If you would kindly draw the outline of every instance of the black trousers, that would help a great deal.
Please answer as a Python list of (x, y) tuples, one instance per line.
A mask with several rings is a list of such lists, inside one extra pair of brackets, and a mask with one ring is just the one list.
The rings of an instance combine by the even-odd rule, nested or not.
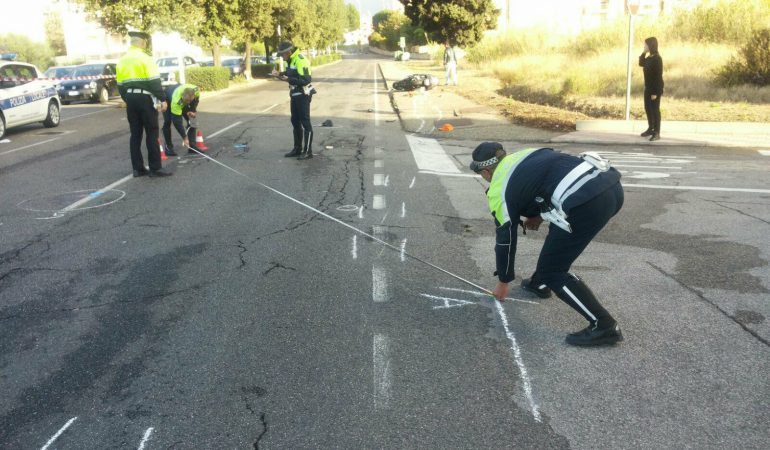
[(130, 147), (131, 161), (133, 170), (144, 171), (144, 164), (141, 149), (141, 144), (143, 133), (146, 133), (146, 144), (148, 156), (148, 161), (150, 170), (160, 170), (162, 167), (158, 141), (159, 137), (158, 112), (155, 108), (151, 97), (144, 94), (136, 94), (128, 93), (125, 99), (127, 106), (126, 111), (131, 133), (130, 140)]
[(162, 129), (165, 144), (167, 149), (173, 151), (174, 147), (173, 145), (171, 129), (172, 125), (181, 133), (185, 132), (182, 123), (183, 117), (188, 128), (187, 135), (191, 147), (196, 148), (195, 143), (196, 135), (197, 131), (195, 127), (190, 127), (190, 120), (187, 114), (190, 110), (183, 109), (181, 116), (175, 116), (171, 114), (170, 105), (164, 113), (163, 112), (164, 121)]
[(644, 103), (648, 124), (648, 129), (656, 134), (660, 134), (661, 118), (660, 107), (661, 95), (657, 95), (655, 100), (650, 99), (652, 94), (645, 92), (644, 97)]
[(584, 204), (574, 208), (569, 213), (568, 220), (572, 227), (572, 233), (568, 233), (555, 225), (551, 224), (538, 260), (536, 271), (532, 278), (532, 283), (536, 285), (544, 284), (553, 290), (557, 296), (592, 323), (611, 317), (601, 305), (587, 286), (577, 277), (569, 272), (570, 267), (599, 232), (622, 207), (624, 200), (622, 185), (618, 183)]
[(311, 96), (303, 95), (295, 95), (291, 96), (290, 106), (291, 114), (291, 122), (293, 126), (293, 131), (294, 145), (293, 150), (305, 153), (309, 151), (312, 152), (312, 145), (313, 131), (310, 116), (310, 110)]

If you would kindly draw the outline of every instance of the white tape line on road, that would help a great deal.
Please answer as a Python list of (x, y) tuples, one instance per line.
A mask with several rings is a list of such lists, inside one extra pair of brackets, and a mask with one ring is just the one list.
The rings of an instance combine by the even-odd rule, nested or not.
[(218, 131), (207, 136), (208, 139), (214, 138), (216, 136), (229, 130), (230, 129), (239, 125), (243, 122), (239, 121), (238, 121)]
[(64, 432), (68, 428), (76, 421), (78, 417), (73, 417), (53, 436), (49, 439), (45, 445), (40, 450), (47, 450)]
[(722, 192), (742, 192), (749, 193), (770, 194), (770, 189), (733, 188), (729, 188), (696, 186), (670, 185), (672, 186), (660, 185), (636, 184), (629, 184), (623, 183), (623, 187), (634, 187), (656, 189), (685, 190), (715, 191)]
[(13, 153), (22, 150), (45, 144), (59, 139), (58, 137), (36, 143), (10, 150), (0, 153), (0, 156)]
[(68, 212), (78, 208), (83, 205), (96, 198), (102, 195), (106, 192), (124, 183), (133, 178), (133, 175), (129, 175), (109, 185), (90, 194), (79, 201), (75, 202), (61, 210), (58, 212)]
[(150, 427), (145, 432), (139, 446), (137, 450), (144, 450), (148, 441), (149, 441), (150, 437), (154, 430), (154, 428)]

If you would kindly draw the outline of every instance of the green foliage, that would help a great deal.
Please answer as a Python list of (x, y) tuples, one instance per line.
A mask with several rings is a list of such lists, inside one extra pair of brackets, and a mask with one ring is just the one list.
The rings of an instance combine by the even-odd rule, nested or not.
[(370, 37), (370, 45), (380, 48), (394, 51), (400, 49), (399, 44), (400, 38), (404, 36), (407, 47), (415, 45), (424, 45), (428, 43), (425, 37), (425, 32), (421, 27), (413, 25), (407, 17), (399, 11), (391, 10), (383, 10), (376, 14), (373, 19), (374, 28), (376, 35)]
[(313, 67), (322, 66), (320, 65), (328, 64), (335, 61), (342, 59), (342, 55), (337, 53), (332, 53), (324, 55), (319, 55), (313, 58), (311, 62)]
[(346, 7), (346, 31), (351, 31), (356, 30), (360, 28), (360, 14), (357, 8), (352, 4), (348, 4)]
[(35, 65), (39, 70), (44, 71), (53, 63), (53, 53), (49, 46), (45, 44), (33, 41), (24, 35), (9, 33), (0, 35), (0, 48), (5, 52), (17, 53), (17, 61), (30, 63)]
[(44, 26), (45, 28), (46, 40), (53, 52), (57, 56), (66, 54), (66, 47), (62, 22), (61, 15), (58, 11), (47, 11), (45, 14), (45, 22)]
[(385, 48), (386, 44), (386, 40), (384, 36), (383, 36), (376, 31), (369, 35), (369, 45), (374, 47), (381, 48)]
[(400, 0), (404, 5), (406, 15), (411, 19), (412, 23), (420, 25), (427, 33), (431, 39), (441, 42), (448, 40), (454, 45), (465, 46), (470, 46), (477, 43), (483, 38), (484, 32), (495, 28), (500, 11), (496, 9), (493, 0)]
[(702, 3), (690, 11), (678, 11), (673, 15), (669, 30), (669, 37), (685, 41), (698, 41), (719, 43), (724, 42), (740, 43), (750, 39), (754, 31), (770, 25), (770, 0), (719, 0), (714, 3), (708, 2)]
[(164, 30), (168, 29), (168, 24), (176, 23), (173, 19), (177, 10), (183, 15), (186, 9), (184, 1), (174, 2), (167, 0), (75, 0), (84, 6), (86, 11), (107, 30), (116, 33), (124, 34), (131, 28), (151, 32), (159, 29)]
[(227, 88), (229, 84), (230, 74), (229, 70), (224, 67), (192, 67), (186, 70), (186, 82), (197, 85), (201, 90), (208, 91), (214, 91)]
[(759, 86), (770, 86), (770, 29), (763, 29), (755, 32), (753, 36), (740, 50), (738, 55), (733, 57), (722, 67), (716, 72), (716, 82), (720, 85), (726, 87), (744, 84), (751, 84)]

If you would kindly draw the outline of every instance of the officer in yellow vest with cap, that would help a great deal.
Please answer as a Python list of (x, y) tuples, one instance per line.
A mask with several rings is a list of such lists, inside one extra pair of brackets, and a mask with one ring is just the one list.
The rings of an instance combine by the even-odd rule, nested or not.
[(550, 223), (549, 232), (544, 242), (535, 272), (531, 278), (523, 280), (521, 287), (543, 298), (550, 297), (552, 290), (562, 300), (588, 320), (589, 326), (566, 337), (567, 344), (583, 346), (612, 345), (624, 339), (615, 319), (605, 309), (588, 286), (580, 278), (568, 272), (573, 263), (598, 233), (622, 207), (624, 199), (619, 172), (610, 166), (610, 162), (593, 152), (585, 152), (578, 157), (558, 152), (549, 148), (530, 148), (507, 155), (501, 144), (494, 142), (484, 142), (473, 151), (471, 169), (491, 184), (487, 192), (488, 204), (496, 225), (496, 274), (499, 280), (494, 290), (495, 297), (503, 302), (509, 290), (508, 284), (515, 278), (514, 267), (518, 223), (525, 229), (536, 230), (545, 218)]
[[(176, 156), (171, 137), (171, 128), (172, 124), (182, 138), (184, 147), (188, 148), (188, 154), (194, 154), (195, 150), (200, 151), (194, 144), (196, 135), (195, 120), (197, 113), (197, 107), (200, 97), (200, 90), (196, 85), (190, 84), (184, 84), (169, 87), (166, 92), (167, 96), (170, 100), (170, 107), (163, 113), (164, 119), (164, 123), (162, 129), (166, 146), (166, 154), (169, 156)], [(187, 132), (183, 125), (183, 117), (187, 124)]]
[[(117, 81), (120, 94), (127, 106), (126, 111), (131, 133), (130, 142), (130, 152), (134, 178), (146, 175), (153, 177), (168, 176), (172, 174), (162, 169), (159, 141), (158, 110), (165, 111), (167, 107), (166, 96), (162, 88), (159, 71), (157, 66), (151, 56), (151, 38), (149, 34), (142, 32), (128, 32), (131, 39), (131, 46), (127, 53), (120, 59), (117, 65)], [(146, 135), (146, 142), (148, 157), (149, 171), (145, 168), (141, 151), (141, 144), (143, 131)]]
[(313, 130), (310, 118), (310, 106), (315, 90), (311, 84), (312, 79), (311, 74), (310, 61), (289, 41), (280, 42), (277, 52), (288, 62), (286, 71), (280, 73), (274, 72), (280, 79), (288, 82), (290, 89), (290, 101), (291, 121), (293, 128), (294, 145), (292, 151), (283, 156), (287, 157), (296, 157), (300, 160), (313, 158), (312, 146)]

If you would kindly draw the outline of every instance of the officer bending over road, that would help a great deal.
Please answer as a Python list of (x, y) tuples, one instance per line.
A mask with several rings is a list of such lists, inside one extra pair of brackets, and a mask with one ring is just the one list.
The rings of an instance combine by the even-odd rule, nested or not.
[[(131, 39), (131, 46), (127, 53), (118, 61), (116, 72), (116, 78), (121, 97), (126, 103), (126, 111), (130, 129), (130, 151), (134, 177), (148, 175), (152, 177), (168, 176), (172, 174), (162, 170), (159, 142), (158, 109), (165, 111), (167, 107), (166, 95), (162, 87), (158, 68), (151, 56), (151, 39), (149, 34), (142, 32), (128, 32)], [(141, 143), (143, 131), (146, 135), (146, 142), (148, 157), (149, 171), (145, 168), (141, 150)]]
[[(166, 147), (166, 155), (171, 156), (178, 156), (174, 151), (172, 140), (171, 126), (172, 124), (182, 138), (184, 147), (188, 149), (188, 154), (196, 154), (195, 150), (200, 151), (194, 144), (196, 133), (195, 122), (197, 106), (200, 98), (200, 91), (198, 87), (192, 84), (184, 84), (169, 87), (165, 93), (170, 100), (170, 106), (164, 113), (163, 135)], [(186, 133), (183, 123), (183, 118), (185, 119), (188, 129)]]
[(312, 147), (313, 130), (310, 118), (310, 104), (315, 90), (312, 86), (310, 62), (290, 41), (284, 41), (278, 46), (277, 53), (288, 62), (286, 71), (280, 73), (276, 71), (272, 74), (289, 83), (290, 91), (290, 99), (291, 121), (293, 128), (294, 145), (292, 151), (286, 154), (285, 157), (296, 157), (300, 160), (313, 158)]
[[(611, 345), (624, 339), (616, 321), (602, 306), (588, 286), (578, 277), (568, 272), (572, 264), (598, 233), (623, 206), (624, 194), (620, 182), (621, 174), (596, 153), (588, 152), (577, 157), (557, 152), (549, 148), (530, 148), (507, 155), (501, 144), (494, 142), (483, 142), (473, 152), (470, 168), (490, 183), (487, 193), (488, 203), (496, 225), (496, 274), (499, 280), (493, 291), (497, 300), (503, 301), (515, 276), (514, 269), (518, 223), (528, 230), (537, 230), (545, 217), (551, 223), (538, 260), (536, 270), (530, 279), (523, 280), (521, 287), (543, 298), (550, 297), (551, 291), (589, 321), (588, 327), (565, 337), (568, 344), (582, 346)], [(526, 218), (523, 222), (518, 219), (522, 216)]]

